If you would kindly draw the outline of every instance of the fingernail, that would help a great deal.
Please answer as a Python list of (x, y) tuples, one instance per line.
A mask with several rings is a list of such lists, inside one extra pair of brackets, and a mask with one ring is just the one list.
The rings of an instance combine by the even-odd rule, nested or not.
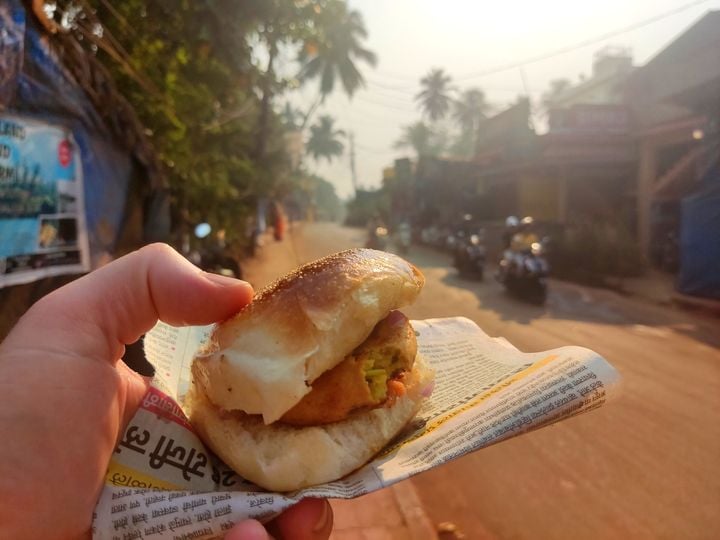
[(241, 280), (235, 278), (207, 272), (204, 272), (203, 274), (205, 278), (217, 285), (225, 287), (235, 287), (242, 283), (246, 283)]
[(322, 532), (327, 528), (330, 514), (330, 506), (329, 502), (325, 501), (323, 507), (321, 514), (316, 523), (313, 529), (313, 532)]

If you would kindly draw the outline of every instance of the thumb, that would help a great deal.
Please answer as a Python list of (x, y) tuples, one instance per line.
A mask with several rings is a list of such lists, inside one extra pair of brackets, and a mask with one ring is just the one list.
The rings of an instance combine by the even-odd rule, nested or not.
[(13, 339), (36, 339), (38, 331), (42, 331), (45, 343), (71, 342), (77, 354), (115, 361), (122, 356), (125, 345), (135, 341), (159, 320), (178, 326), (192, 324), (208, 324), (227, 319), (252, 300), (252, 287), (246, 282), (201, 271), (166, 244), (153, 244), (125, 256), (51, 293), (35, 304), (21, 320), (11, 335)]
[(224, 540), (270, 540), (270, 537), (261, 523), (255, 520), (245, 520), (238, 523), (225, 535)]

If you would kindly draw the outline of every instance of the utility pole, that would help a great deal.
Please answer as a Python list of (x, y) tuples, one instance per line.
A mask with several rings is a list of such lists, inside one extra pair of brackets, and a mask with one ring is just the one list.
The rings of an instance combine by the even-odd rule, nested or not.
[(358, 192), (357, 179), (356, 167), (355, 162), (355, 145), (354, 132), (351, 131), (349, 134), (349, 142), (350, 148), (349, 155), (351, 174), (351, 178), (356, 197)]
[(519, 68), (520, 75), (522, 80), (523, 87), (529, 103), (530, 109), (530, 113), (529, 118), (530, 126), (533, 130), (535, 129), (534, 112), (533, 113), (532, 99), (530, 93), (529, 86), (527, 78), (526, 73), (522, 64)]

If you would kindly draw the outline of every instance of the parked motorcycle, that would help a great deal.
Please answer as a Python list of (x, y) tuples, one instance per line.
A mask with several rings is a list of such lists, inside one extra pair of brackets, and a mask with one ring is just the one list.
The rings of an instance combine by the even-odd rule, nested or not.
[(243, 273), (240, 265), (235, 257), (231, 255), (222, 238), (208, 238), (212, 230), (211, 226), (206, 223), (201, 223), (195, 227), (194, 233), (199, 243), (199, 247), (191, 251), (183, 249), (188, 259), (201, 269), (207, 272), (218, 274), (239, 279), (243, 279)]
[(471, 277), (477, 279), (482, 280), (484, 275), (485, 257), (485, 248), (482, 243), (480, 234), (472, 234), (466, 237), (462, 237), (455, 249), (454, 254), (454, 266), (458, 271), (459, 275), (465, 277)]
[(243, 279), (242, 269), (236, 259), (223, 251), (208, 250), (201, 253), (201, 260), (199, 265), (201, 269), (207, 272), (218, 274), (239, 279)]
[(500, 281), (508, 292), (518, 297), (540, 305), (545, 303), (547, 296), (547, 277), (549, 273), (549, 266), (545, 254), (547, 239), (542, 242), (534, 242), (529, 250), (519, 252), (507, 250), (500, 263), (497, 275), (498, 281)]

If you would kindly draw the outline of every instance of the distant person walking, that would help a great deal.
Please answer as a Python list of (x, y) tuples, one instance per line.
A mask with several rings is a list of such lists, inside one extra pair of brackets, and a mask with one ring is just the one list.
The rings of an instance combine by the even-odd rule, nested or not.
[(274, 239), (279, 242), (283, 240), (287, 226), (287, 218), (282, 207), (281, 203), (273, 203), (273, 217)]

